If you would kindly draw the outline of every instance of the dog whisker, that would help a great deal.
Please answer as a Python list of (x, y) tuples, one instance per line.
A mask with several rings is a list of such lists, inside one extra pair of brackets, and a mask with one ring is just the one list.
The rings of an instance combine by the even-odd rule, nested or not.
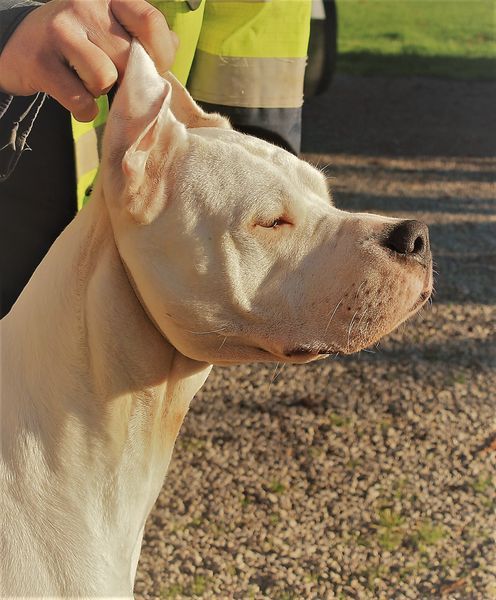
[(358, 323), (357, 327), (357, 331), (360, 332), (360, 327), (362, 323), (364, 318), (368, 311), (368, 309), (365, 309), (365, 310), (362, 314)]
[(344, 295), (343, 297), (336, 306), (333, 311), (329, 319), (324, 331), (324, 336), (325, 336), (328, 330), (332, 320), (335, 314), (339, 307), (342, 303), (344, 299)]
[(353, 315), (352, 320), (351, 318), (350, 325), (348, 331), (347, 346), (347, 350), (348, 352), (349, 348), (351, 333), (352, 328), (355, 318), (359, 311), (358, 308)]
[(223, 340), (218, 348), (218, 351), (220, 351), (224, 345), (228, 338), (226, 337), (228, 336), (224, 336)]
[[(270, 390), (272, 385), (280, 374), (281, 373), (284, 366), (284, 362), (282, 364), (278, 362), (275, 367), (268, 385), (267, 389), (267, 393), (270, 394)], [(279, 373), (278, 371), (279, 368)]]
[[(284, 363), (277, 363), (275, 368), (274, 371), (271, 383), (274, 383), (277, 378), (281, 373), (284, 367)], [(279, 372), (278, 370), (279, 368)]]
[(184, 330), (190, 333), (196, 335), (205, 335), (214, 333), (218, 333), (224, 331), (229, 326), (225, 325), (217, 329), (206, 331), (202, 331)]
[(358, 288), (356, 292), (355, 299), (355, 301), (358, 297), (360, 291), (363, 286), (365, 285), (366, 281), (367, 280), (363, 280), (359, 287)]

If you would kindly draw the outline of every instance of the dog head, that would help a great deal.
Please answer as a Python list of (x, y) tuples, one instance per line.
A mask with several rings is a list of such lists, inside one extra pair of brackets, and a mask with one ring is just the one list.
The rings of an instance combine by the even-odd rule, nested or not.
[(427, 228), (422, 223), (341, 211), (334, 207), (322, 173), (282, 149), (255, 138), (234, 131), (222, 116), (205, 114), (172, 76), (162, 79), (141, 46), (134, 41), (127, 69), (110, 114), (104, 139), (103, 188), (118, 249), (140, 301), (158, 328), (179, 351), (194, 359), (219, 364), (259, 361), (305, 362), (332, 353), (352, 353), (372, 344), (418, 310), (432, 293), (432, 267)]

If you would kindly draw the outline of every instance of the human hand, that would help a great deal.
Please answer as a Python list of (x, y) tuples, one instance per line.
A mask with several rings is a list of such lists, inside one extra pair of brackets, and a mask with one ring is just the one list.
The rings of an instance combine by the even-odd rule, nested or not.
[(29, 95), (39, 92), (46, 92), (71, 112), (79, 121), (90, 121), (97, 115), (98, 109), (95, 99), (109, 90), (123, 75), (129, 53), (131, 38), (136, 37), (143, 45), (154, 61), (158, 71), (162, 73), (171, 67), (178, 44), (177, 36), (169, 30), (163, 15), (145, 0), (52, 0), (28, 14), (12, 35), (0, 55), (0, 90), (15, 95)]

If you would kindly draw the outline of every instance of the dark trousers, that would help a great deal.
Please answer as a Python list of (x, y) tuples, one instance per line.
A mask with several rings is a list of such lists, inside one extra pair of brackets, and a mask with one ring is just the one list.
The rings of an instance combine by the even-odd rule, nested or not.
[[(6, 181), (0, 182), (0, 266), (1, 298), (0, 303), (1, 317), (7, 313), (54, 241), (75, 215), (77, 210), (75, 169), (70, 114), (51, 98), (47, 98), (36, 119), (28, 139), (29, 150), (23, 152), (15, 169)], [(1, 119), (0, 128), (4, 125)]]

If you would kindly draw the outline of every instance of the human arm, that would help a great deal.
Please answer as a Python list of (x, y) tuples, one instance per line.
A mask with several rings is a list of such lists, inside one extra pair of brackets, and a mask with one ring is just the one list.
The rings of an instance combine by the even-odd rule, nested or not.
[[(106, 92), (123, 75), (132, 37), (138, 38), (153, 59), (160, 73), (168, 70), (172, 64), (177, 46), (177, 37), (169, 31), (163, 15), (145, 0), (53, 0), (48, 3), (29, 10), (5, 44), (0, 56), (0, 91), (16, 95), (30, 95), (39, 92), (46, 92), (71, 111), (78, 120), (90, 121), (98, 114), (95, 98)], [(0, 7), (12, 5), (11, 0), (0, 0)]]

